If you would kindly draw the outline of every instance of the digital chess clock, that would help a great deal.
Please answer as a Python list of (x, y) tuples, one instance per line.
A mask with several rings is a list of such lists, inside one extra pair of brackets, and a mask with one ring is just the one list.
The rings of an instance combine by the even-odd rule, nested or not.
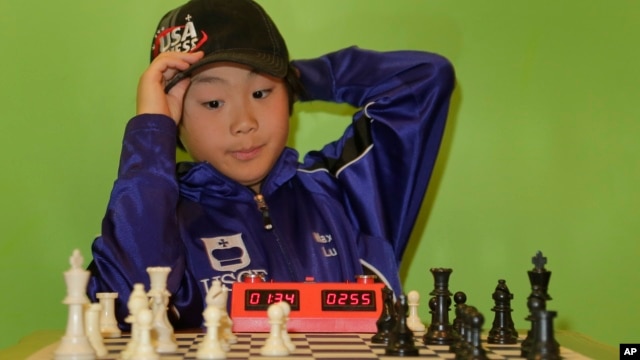
[(266, 282), (252, 278), (247, 278), (242, 282), (234, 283), (231, 292), (231, 314), (234, 332), (270, 332), (270, 326), (268, 322), (267, 311), (269, 305), (282, 301), (289, 302), (291, 309), (288, 322), (288, 332), (377, 332), (376, 322), (380, 315), (383, 304), (382, 293), (383, 284), (374, 282), (372, 277), (357, 277), (356, 282), (338, 283), (315, 282), (309, 281), (300, 283), (284, 282)]

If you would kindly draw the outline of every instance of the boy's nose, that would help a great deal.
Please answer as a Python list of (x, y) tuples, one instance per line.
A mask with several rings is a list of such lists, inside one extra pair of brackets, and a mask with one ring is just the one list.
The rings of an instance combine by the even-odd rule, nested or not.
[(235, 135), (240, 134), (248, 133), (254, 131), (258, 128), (258, 122), (256, 116), (250, 111), (244, 109), (237, 113), (231, 125), (231, 133)]

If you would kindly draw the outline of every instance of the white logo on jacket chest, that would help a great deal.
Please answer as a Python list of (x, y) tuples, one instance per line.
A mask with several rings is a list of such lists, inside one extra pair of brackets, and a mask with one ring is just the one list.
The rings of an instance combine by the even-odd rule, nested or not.
[(325, 234), (323, 235), (317, 232), (313, 232), (313, 237), (316, 242), (320, 244), (323, 244), (321, 248), (322, 252), (325, 257), (332, 257), (338, 255), (337, 250), (330, 244), (333, 240), (331, 234)]
[(235, 271), (247, 267), (250, 263), (250, 258), (240, 233), (234, 235), (209, 238), (204, 238), (200, 239), (204, 242), (208, 254), (209, 260), (213, 269), (219, 271)]

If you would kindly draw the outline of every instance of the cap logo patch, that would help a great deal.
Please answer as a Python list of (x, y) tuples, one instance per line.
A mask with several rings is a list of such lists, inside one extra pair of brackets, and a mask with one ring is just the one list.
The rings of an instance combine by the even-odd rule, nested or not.
[(186, 23), (183, 25), (166, 28), (159, 28), (156, 34), (153, 46), (153, 56), (169, 51), (180, 52), (195, 52), (207, 41), (208, 37), (204, 31), (197, 32), (193, 22), (191, 20), (192, 18), (190, 14), (185, 17)]

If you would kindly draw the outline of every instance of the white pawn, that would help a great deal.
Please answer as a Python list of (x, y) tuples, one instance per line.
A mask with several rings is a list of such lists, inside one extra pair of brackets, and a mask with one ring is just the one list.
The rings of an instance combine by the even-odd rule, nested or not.
[(220, 334), (219, 328), (222, 314), (219, 308), (208, 306), (203, 313), (207, 330), (205, 337), (198, 347), (196, 358), (202, 360), (211, 360), (226, 359), (226, 353), (219, 338)]
[(136, 316), (135, 324), (137, 325), (138, 335), (138, 341), (136, 342), (136, 346), (131, 356), (131, 359), (138, 360), (158, 360), (161, 358), (155, 350), (151, 340), (151, 334), (153, 318), (153, 312), (148, 308), (144, 308), (139, 310)]
[(425, 326), (419, 317), (418, 311), (420, 296), (418, 292), (413, 290), (408, 293), (408, 308), (407, 325), (411, 331), (425, 331)]
[(117, 321), (115, 315), (115, 300), (118, 296), (118, 293), (114, 292), (109, 293), (96, 293), (96, 296), (100, 303), (102, 308), (102, 312), (100, 318), (100, 331), (104, 339), (105, 338), (119, 338), (121, 335), (121, 331), (118, 327)]
[(121, 356), (123, 360), (133, 359), (131, 356), (133, 355), (138, 345), (139, 337), (139, 329), (137, 315), (142, 309), (149, 309), (148, 299), (144, 289), (144, 285), (140, 283), (135, 283), (127, 304), (129, 312), (129, 316), (125, 320), (126, 322), (131, 324), (131, 337), (123, 352), (122, 350)]
[(295, 344), (292, 341), (289, 335), (287, 325), (291, 308), (289, 303), (285, 301), (277, 303), (282, 307), (283, 311), (283, 315), (282, 334), (283, 341), (290, 353), (294, 352), (296, 348)]
[(289, 355), (289, 350), (285, 345), (282, 336), (282, 327), (284, 320), (284, 314), (283, 307), (276, 303), (272, 303), (269, 307), (267, 312), (270, 326), (270, 333), (264, 344), (261, 348), (260, 354), (263, 356), (284, 356)]
[(100, 318), (102, 307), (99, 303), (93, 303), (88, 306), (85, 312), (85, 331), (90, 343), (95, 351), (97, 357), (101, 357), (106, 356), (108, 352), (104, 344), (101, 332), (100, 331)]

